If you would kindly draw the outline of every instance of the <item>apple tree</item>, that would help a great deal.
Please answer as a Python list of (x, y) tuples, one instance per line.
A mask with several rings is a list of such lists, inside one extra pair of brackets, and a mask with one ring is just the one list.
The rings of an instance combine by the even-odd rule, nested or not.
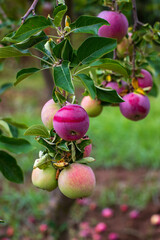
[[(22, 84), (25, 79), (38, 72), (49, 71), (54, 79), (52, 93), (52, 98), (42, 107), (41, 117), (43, 124), (30, 126), (25, 132), (26, 137), (27, 135), (35, 136), (36, 141), (46, 149), (40, 152), (33, 165), (32, 181), (35, 186), (48, 191), (54, 190), (57, 203), (53, 214), (53, 219), (57, 228), (67, 222), (67, 218), (71, 207), (75, 199), (90, 196), (94, 190), (96, 181), (93, 170), (87, 165), (95, 161), (90, 155), (92, 142), (87, 135), (87, 131), (89, 127), (89, 117), (94, 117), (98, 115), (102, 112), (103, 107), (112, 106), (119, 106), (122, 114), (127, 118), (134, 121), (141, 120), (147, 116), (150, 108), (149, 95), (156, 96), (158, 89), (153, 79), (159, 72), (158, 63), (160, 62), (156, 47), (160, 42), (160, 23), (156, 22), (153, 26), (147, 23), (141, 23), (138, 18), (137, 13), (136, 0), (103, 0), (103, 6), (108, 9), (103, 11), (97, 16), (82, 15), (72, 22), (70, 16), (66, 15), (67, 7), (64, 0), (57, 0), (53, 10), (53, 14), (46, 17), (35, 14), (35, 9), (39, 1), (34, 0), (30, 7), (21, 19), (21, 25), (15, 30), (4, 36), (1, 41), (3, 45), (0, 49), (0, 58), (4, 59), (14, 57), (31, 57), (39, 60), (39, 68), (33, 67), (22, 69), (17, 73), (14, 85)], [(11, 134), (10, 125), (16, 125), (10, 120), (2, 119), (3, 125), (2, 133), (10, 135), (6, 136), (0, 135), (0, 144), (5, 148), (4, 137), (7, 144), (6, 151), (10, 143), (10, 150), (14, 148), (15, 140)], [(84, 96), (80, 107), (75, 91), (75, 81), (81, 81), (85, 89), (83, 94)], [(71, 35), (78, 33), (90, 35), (75, 49), (71, 40)], [(13, 172), (8, 166), (11, 157), (4, 151), (0, 151), (4, 157), (2, 174)], [(132, 10), (133, 16), (133, 23), (130, 27), (127, 17), (122, 12)], [(69, 239), (67, 228), (56, 238)], [(44, 30), (50, 28), (57, 32), (53, 35)], [(20, 145), (25, 141), (20, 140)], [(18, 125), (20, 128), (25, 126)]]

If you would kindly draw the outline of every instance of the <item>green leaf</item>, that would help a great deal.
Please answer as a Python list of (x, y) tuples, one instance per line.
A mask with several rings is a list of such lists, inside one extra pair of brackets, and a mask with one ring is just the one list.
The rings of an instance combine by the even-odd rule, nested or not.
[(67, 142), (65, 141), (61, 141), (60, 144), (57, 145), (57, 148), (61, 149), (63, 151), (69, 152), (70, 150), (68, 147)]
[(11, 87), (14, 85), (11, 83), (6, 83), (4, 84), (0, 87), (0, 96), (2, 94)]
[(87, 64), (92, 62), (106, 54), (112, 51), (116, 48), (117, 44), (116, 40), (114, 39), (105, 38), (101, 37), (91, 37), (87, 39), (86, 39), (78, 49), (77, 51), (77, 55), (80, 63), (81, 61), (83, 64)]
[(4, 221), (4, 220), (0, 219), (0, 224), (5, 222)]
[(89, 139), (81, 139), (83, 140), (79, 143), (77, 144), (76, 142), (76, 146), (80, 152), (84, 152), (85, 147), (92, 143), (93, 142)]
[(16, 82), (14, 84), (15, 86), (19, 83), (24, 79), (28, 77), (37, 72), (41, 71), (41, 69), (33, 68), (26, 68), (28, 69), (23, 69), (18, 72), (16, 76)]
[(27, 56), (31, 56), (32, 54), (28, 51), (21, 51), (16, 48), (12, 45), (11, 46), (3, 47), (0, 48), (0, 58), (5, 58), (16, 57)]
[(91, 163), (95, 161), (95, 159), (91, 157), (88, 157), (84, 158), (80, 160), (77, 161), (77, 163), (86, 164)]
[(17, 183), (22, 183), (23, 181), (23, 174), (21, 169), (17, 164), (16, 159), (14, 158), (6, 152), (2, 151), (0, 151), (0, 170), (4, 176), (5, 177), (10, 181)]
[(62, 58), (63, 60), (67, 60), (71, 62), (73, 57), (73, 49), (68, 39), (65, 41), (65, 42), (62, 54)]
[(56, 86), (61, 88), (66, 91), (67, 91), (72, 94), (74, 94), (74, 88), (73, 86), (71, 74), (69, 68), (69, 62), (67, 61), (63, 61), (63, 63), (61, 65), (54, 67), (54, 78), (55, 84)]
[(101, 88), (97, 86), (96, 85), (97, 97), (98, 99), (105, 102), (113, 103), (117, 103), (124, 102), (124, 100), (117, 94), (116, 90), (109, 89), (105, 88)]
[(61, 59), (62, 57), (63, 48), (66, 42), (66, 39), (64, 40), (58, 44), (56, 45), (55, 46), (52, 50), (53, 52), (53, 57), (56, 56), (56, 57)]
[(111, 70), (122, 75), (126, 78), (130, 77), (128, 76), (128, 72), (127, 71), (118, 61), (106, 58), (103, 59), (100, 59), (90, 64), (91, 67), (98, 68), (103, 68), (109, 70)]
[(48, 141), (46, 141), (46, 139), (41, 137), (37, 137), (39, 138), (36, 138), (37, 142), (42, 145), (46, 148), (51, 152), (55, 154), (56, 152), (56, 150), (55, 145), (51, 145), (52, 143)]
[(20, 27), (16, 32), (11, 38), (12, 42), (16, 43), (21, 42), (36, 34), (37, 33), (50, 26), (52, 26), (52, 22), (48, 19), (47, 19), (43, 16), (35, 16), (28, 18)]
[(8, 125), (5, 121), (1, 120), (0, 121), (0, 129), (4, 135), (9, 136), (7, 137), (12, 137), (12, 134)]
[(71, 31), (74, 31), (74, 33), (83, 33), (98, 34), (98, 29), (103, 25), (109, 25), (109, 23), (105, 20), (98, 17), (90, 16), (80, 16), (76, 21), (71, 24), (70, 25)]
[(39, 125), (34, 125), (30, 127), (25, 131), (24, 135), (27, 136), (27, 135), (34, 136), (38, 136), (47, 138), (49, 137), (49, 133), (46, 127), (43, 125), (37, 124)]
[(10, 118), (3, 118), (0, 120), (3, 120), (9, 124), (10, 124), (18, 128), (25, 129), (29, 127), (25, 124), (16, 122)]
[(21, 138), (12, 138), (4, 136), (1, 135), (0, 138), (0, 149), (4, 149), (14, 153), (19, 154), (26, 153), (34, 149), (30, 143), (26, 140)]
[(154, 81), (153, 84), (151, 91), (147, 94), (150, 96), (157, 97), (159, 92), (159, 89), (155, 83)]
[(58, 5), (55, 9), (53, 13), (54, 21), (53, 22), (56, 27), (60, 27), (61, 26), (61, 22), (63, 18), (63, 17), (67, 10), (67, 6), (65, 5)]
[(61, 104), (64, 104), (65, 103), (67, 99), (60, 93), (57, 91), (55, 91), (56, 100), (57, 99), (59, 100), (57, 101)]
[(94, 99), (96, 96), (96, 90), (93, 80), (88, 76), (84, 74), (79, 74), (78, 76), (89, 93), (92, 98)]

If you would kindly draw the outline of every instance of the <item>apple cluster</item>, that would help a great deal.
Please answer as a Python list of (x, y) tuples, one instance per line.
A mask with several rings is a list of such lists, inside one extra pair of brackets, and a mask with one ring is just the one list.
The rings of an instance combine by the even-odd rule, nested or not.
[(59, 142), (63, 142), (63, 144), (69, 144), (66, 146), (71, 146), (70, 152), (61, 152), (60, 160), (57, 160), (55, 156), (58, 152), (58, 149), (54, 156), (48, 153), (44, 154), (43, 153), (41, 157), (35, 161), (32, 174), (32, 183), (37, 187), (49, 191), (51, 191), (58, 187), (63, 194), (69, 198), (74, 199), (78, 198), (87, 197), (91, 195), (95, 187), (96, 182), (94, 173), (92, 169), (86, 164), (85, 159), (90, 155), (92, 148), (92, 143), (89, 144), (84, 147), (83, 156), (82, 156), (84, 164), (80, 163), (76, 158), (76, 149), (74, 152), (74, 161), (71, 156), (73, 154), (72, 149), (73, 144), (79, 147), (81, 143), (89, 139), (89, 138), (85, 135), (89, 127), (89, 119), (88, 115), (84, 109), (80, 106), (76, 104), (72, 104), (68, 103), (61, 108), (51, 99), (46, 103), (42, 109), (41, 114), (41, 118), (44, 125), (50, 130), (54, 132), (58, 138), (57, 147)]

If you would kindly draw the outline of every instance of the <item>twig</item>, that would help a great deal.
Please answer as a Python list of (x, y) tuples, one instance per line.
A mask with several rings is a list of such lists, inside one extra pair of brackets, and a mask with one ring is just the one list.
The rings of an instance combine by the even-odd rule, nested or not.
[(39, 0), (34, 0), (31, 6), (26, 13), (21, 19), (22, 19), (22, 25), (24, 23), (26, 19), (32, 11), (33, 17), (35, 14), (35, 8)]

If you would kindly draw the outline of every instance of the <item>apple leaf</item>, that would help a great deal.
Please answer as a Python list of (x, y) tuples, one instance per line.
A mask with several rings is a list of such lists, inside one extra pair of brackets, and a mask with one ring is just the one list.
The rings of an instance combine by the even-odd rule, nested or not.
[(93, 80), (88, 76), (84, 74), (79, 74), (78, 76), (89, 93), (93, 100), (96, 96), (96, 90)]
[(106, 54), (112, 51), (116, 48), (117, 44), (117, 41), (114, 39), (99, 37), (95, 36), (97, 37), (90, 37), (83, 42), (82, 45), (78, 48), (77, 53), (78, 58), (79, 62), (79, 63), (88, 64), (96, 60)]
[(13, 86), (13, 84), (11, 83), (7, 83), (3, 84), (0, 88), (0, 96), (2, 94), (7, 90)]
[(27, 129), (29, 127), (25, 124), (16, 122), (10, 118), (4, 118), (0, 119), (2, 120), (8, 123), (8, 124), (12, 124), (11, 125), (16, 127), (19, 128), (23, 129)]
[(97, 96), (98, 99), (105, 102), (113, 103), (117, 103), (124, 102), (124, 100), (120, 97), (116, 91), (117, 90), (108, 89), (110, 88), (106, 89), (108, 88), (103, 88), (96, 86)]
[(10, 181), (17, 183), (22, 183), (23, 181), (23, 173), (21, 169), (17, 164), (16, 159), (11, 156), (11, 155), (4, 151), (0, 151), (0, 170), (4, 176), (5, 177)]
[(71, 24), (70, 25), (71, 31), (74, 31), (74, 33), (83, 33), (98, 34), (98, 29), (103, 25), (109, 25), (109, 23), (105, 20), (101, 18), (93, 16), (87, 16), (83, 15), (85, 16), (80, 16), (76, 21)]
[(56, 5), (54, 12), (53, 13), (54, 21), (53, 22), (56, 27), (60, 27), (62, 19), (63, 19), (63, 17), (67, 10), (67, 6), (62, 4), (61, 4), (57, 6)]
[(46, 137), (47, 138), (49, 137), (49, 133), (47, 129), (44, 125), (36, 124), (38, 125), (34, 125), (30, 127), (25, 131), (24, 135), (27, 136), (27, 135), (34, 136)]
[(80, 160), (77, 161), (77, 163), (86, 164), (91, 163), (95, 161), (95, 159), (91, 157), (88, 157), (84, 158)]
[(0, 48), (0, 58), (6, 58), (15, 57), (30, 56), (32, 55), (30, 52), (25, 50), (26, 51), (21, 51), (16, 48), (12, 45), (11, 46), (3, 47)]
[(24, 79), (28, 77), (37, 72), (41, 71), (41, 69), (33, 68), (26, 68), (28, 69), (23, 69), (18, 72), (16, 76), (16, 82), (14, 84), (15, 86), (19, 83)]
[(4, 135), (9, 136), (7, 137), (12, 137), (12, 134), (8, 125), (5, 121), (1, 120), (0, 121), (0, 129)]

